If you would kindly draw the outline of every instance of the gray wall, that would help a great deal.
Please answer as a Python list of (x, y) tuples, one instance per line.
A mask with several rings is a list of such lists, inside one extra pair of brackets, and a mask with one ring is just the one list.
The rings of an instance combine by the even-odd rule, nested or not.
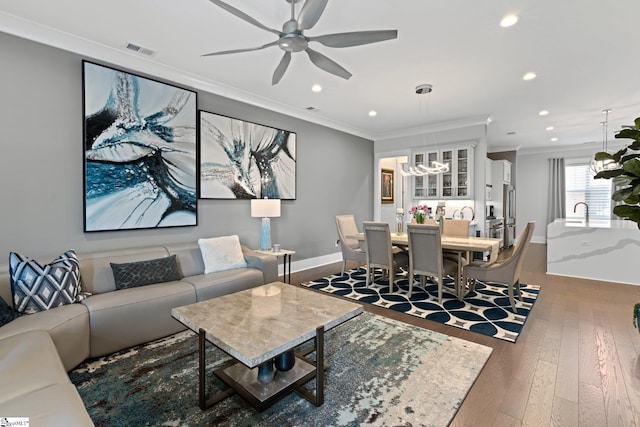
[[(82, 59), (103, 62), (5, 34), (0, 32), (0, 49), (2, 53), (0, 111), (1, 145), (0, 168), (0, 201), (0, 264), (4, 264), (9, 251), (17, 251), (33, 257), (51, 256), (69, 248), (85, 251), (169, 243), (194, 241), (201, 237), (238, 234), (242, 242), (252, 247), (259, 247), (260, 219), (250, 217), (249, 200), (198, 200), (198, 226), (160, 229), (90, 233), (83, 233)], [(294, 261), (337, 253), (334, 214), (351, 212), (360, 220), (372, 218), (372, 186), (373, 142), (368, 140), (304, 121), (200, 91), (198, 95), (198, 108), (208, 111), (297, 132), (297, 200), (282, 202), (282, 217), (272, 219), (272, 241), (297, 252)], [(116, 64), (103, 64), (123, 69)]]

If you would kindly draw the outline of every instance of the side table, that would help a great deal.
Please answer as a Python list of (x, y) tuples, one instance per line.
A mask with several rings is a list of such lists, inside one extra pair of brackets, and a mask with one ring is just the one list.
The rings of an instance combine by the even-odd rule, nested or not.
[[(283, 281), (290, 284), (291, 282), (291, 256), (296, 253), (296, 251), (284, 249), (281, 248), (279, 251), (275, 252), (271, 249), (264, 250), (258, 249), (254, 250), (254, 251), (262, 254), (271, 255), (278, 257), (283, 257)], [(287, 278), (287, 269), (288, 271), (288, 281)]]

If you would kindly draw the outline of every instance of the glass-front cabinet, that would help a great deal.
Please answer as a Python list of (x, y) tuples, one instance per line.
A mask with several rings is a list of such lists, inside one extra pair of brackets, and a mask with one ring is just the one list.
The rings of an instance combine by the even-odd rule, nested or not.
[(417, 150), (413, 152), (412, 158), (414, 168), (420, 165), (431, 166), (433, 161), (438, 161), (449, 165), (449, 171), (441, 174), (417, 176), (412, 177), (414, 184), (413, 199), (466, 199), (473, 198), (473, 162), (474, 144), (467, 144), (453, 147), (444, 147), (438, 150)]

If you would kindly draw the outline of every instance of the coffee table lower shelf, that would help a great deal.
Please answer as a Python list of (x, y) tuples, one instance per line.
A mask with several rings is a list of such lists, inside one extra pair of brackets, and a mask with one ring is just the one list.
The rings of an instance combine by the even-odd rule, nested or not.
[[(292, 369), (284, 372), (277, 371), (272, 381), (266, 384), (261, 383), (258, 379), (258, 367), (250, 368), (240, 362), (232, 360), (220, 368), (215, 370), (214, 374), (230, 388), (206, 398), (206, 360), (205, 356), (206, 334), (204, 330), (199, 329), (199, 405), (202, 410), (209, 408), (236, 393), (240, 395), (260, 413), (293, 391), (295, 391), (307, 400), (316, 406), (321, 406), (324, 401), (324, 327), (318, 327), (314, 339), (314, 346), (302, 353), (295, 353), (296, 361)], [(316, 377), (315, 393), (303, 386), (308, 382)], [(315, 351), (316, 355), (315, 361), (309, 359), (305, 356)]]

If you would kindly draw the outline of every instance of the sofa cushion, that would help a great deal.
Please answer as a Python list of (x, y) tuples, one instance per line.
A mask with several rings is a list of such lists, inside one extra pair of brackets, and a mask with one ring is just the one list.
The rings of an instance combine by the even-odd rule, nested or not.
[(125, 289), (157, 283), (161, 283), (179, 280), (183, 277), (179, 270), (175, 254), (167, 257), (121, 264), (115, 263), (110, 263), (114, 277), (116, 289)]
[(205, 274), (221, 271), (246, 267), (246, 262), (242, 250), (238, 235), (232, 235), (198, 240), (198, 244), (200, 248), (205, 267)]
[(183, 325), (171, 317), (171, 308), (196, 303), (196, 296), (194, 288), (191, 284), (179, 281), (154, 284), (95, 295), (81, 302), (89, 309), (90, 327), (90, 357), (97, 357), (178, 332), (185, 329)]
[(81, 291), (80, 275), (78, 258), (73, 250), (69, 250), (48, 264), (43, 265), (36, 261), (11, 251), (9, 258), (10, 273), (14, 307), (17, 312), (25, 314), (30, 314), (56, 307), (81, 301), (86, 296)]
[(214, 273), (189, 276), (182, 279), (184, 281), (192, 284), (195, 289), (197, 300), (201, 301), (240, 291), (263, 285), (264, 281), (262, 271), (254, 268), (247, 268), (243, 269), (239, 269), (223, 271)]
[(0, 341), (7, 337), (35, 330), (42, 330), (48, 332), (56, 347), (61, 360), (66, 370), (71, 370), (89, 356), (90, 352), (89, 315), (87, 307), (81, 304), (70, 304), (28, 315), (20, 316), (0, 329)]
[(15, 397), (5, 402), (0, 402), (0, 414), (8, 414), (28, 418), (30, 426), (63, 427), (90, 427), (94, 425), (85, 408), (83, 402), (74, 385), (70, 383), (56, 384), (36, 390), (28, 394)]
[[(71, 383), (61, 362), (54, 344), (48, 333), (42, 330), (33, 330), (11, 336), (0, 340), (0, 361), (2, 361), (2, 384), (7, 386), (0, 387), (0, 403), (10, 400), (17, 396), (23, 395), (54, 384)], [(3, 413), (3, 415), (21, 416), (21, 414), (13, 414)]]
[(0, 326), (3, 326), (8, 323), (14, 320), (18, 315), (16, 311), (6, 303), (2, 297), (0, 297)]

